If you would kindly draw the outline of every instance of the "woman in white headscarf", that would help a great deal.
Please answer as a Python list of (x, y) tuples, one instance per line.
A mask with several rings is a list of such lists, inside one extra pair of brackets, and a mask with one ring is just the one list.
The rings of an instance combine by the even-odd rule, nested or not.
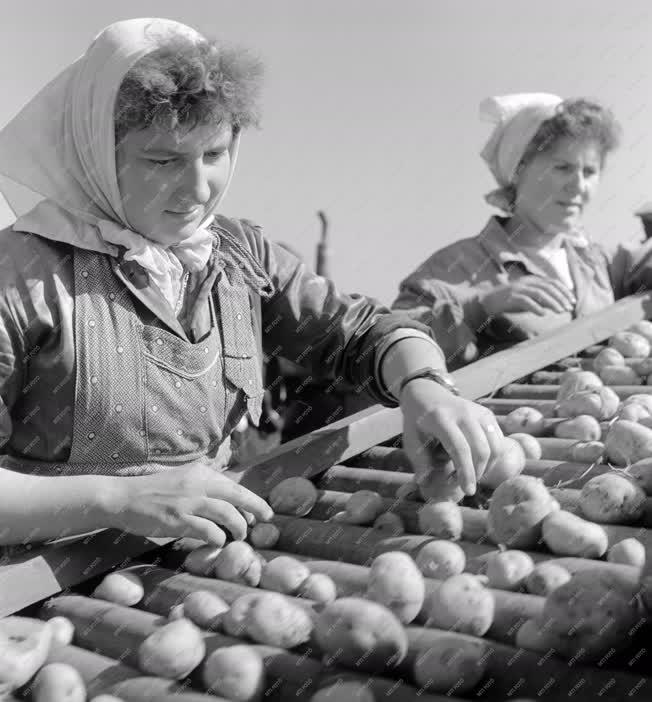
[(583, 229), (583, 216), (596, 191), (609, 153), (616, 147), (620, 130), (610, 111), (597, 103), (582, 99), (564, 100), (554, 95), (535, 93), (488, 98), (480, 104), (481, 116), (494, 123), (493, 131), (481, 154), (499, 186), (485, 197), (488, 203), (501, 211), (501, 216), (493, 216), (479, 235), (456, 242), (434, 253), (400, 284), (400, 292), (392, 308), (409, 311), (417, 319), (430, 326), (446, 355), (449, 368), (457, 368), (480, 357), (606, 307), (617, 299), (652, 282), (652, 275), (647, 264), (648, 248), (633, 253), (624, 250), (611, 261)]
[(242, 130), (256, 122), (260, 65), (243, 52), (224, 49), (188, 27), (166, 20), (139, 19), (115, 23), (99, 34), (84, 55), (53, 80), (0, 133), (1, 190), (19, 218), (0, 235), (0, 445), (5, 454), (0, 461), (0, 544), (45, 540), (67, 533), (113, 526), (144, 535), (190, 535), (221, 545), (227, 529), (237, 539), (246, 536), (245, 510), (261, 521), (272, 517), (265, 501), (219, 473), (229, 462), (229, 436), (246, 412), (257, 424), (264, 395), (261, 373), (262, 351), (287, 357), (328, 378), (340, 378), (367, 391), (374, 400), (403, 410), (405, 443), (420, 476), (426, 477), (431, 465), (427, 448), (436, 437), (451, 454), (462, 488), (471, 494), (489, 459), (500, 450), (500, 430), (492, 413), (456, 395), (446, 374), (442, 353), (426, 327), (404, 315), (392, 314), (373, 300), (339, 293), (331, 282), (310, 272), (293, 254), (267, 240), (256, 225), (215, 213), (232, 177)]

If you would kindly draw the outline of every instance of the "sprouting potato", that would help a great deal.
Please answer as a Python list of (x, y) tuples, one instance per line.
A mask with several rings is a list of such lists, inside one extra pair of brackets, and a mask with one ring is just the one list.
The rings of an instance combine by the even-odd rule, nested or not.
[(384, 605), (404, 624), (409, 623), (415, 619), (423, 605), (425, 593), (425, 584), (421, 573), (415, 562), (408, 554), (401, 552), (386, 552), (376, 557), (371, 564), (366, 595), (367, 599)]
[(517, 590), (523, 585), (524, 581), (531, 573), (534, 567), (533, 559), (527, 553), (517, 550), (506, 550), (492, 553), (488, 555), (486, 572), (489, 586), (496, 589)]
[(463, 531), (463, 514), (461, 508), (456, 503), (449, 501), (441, 502), (429, 502), (419, 509), (418, 516), (418, 520), (419, 528), (422, 534), (435, 536), (442, 539), (457, 540), (461, 538)]
[(493, 621), (495, 606), (494, 594), (485, 587), (477, 576), (464, 573), (452, 576), (440, 584), (438, 588), (427, 599), (428, 620), (426, 625), (476, 636), (483, 636), (489, 629)]
[(561, 438), (575, 439), (579, 441), (593, 441), (601, 439), (602, 431), (599, 422), (595, 417), (588, 415), (580, 415), (575, 417), (561, 422), (555, 426), (554, 433), (556, 437)]
[(580, 495), (580, 507), (584, 515), (590, 520), (600, 523), (612, 523), (625, 524), (637, 521), (642, 517), (644, 511), (646, 495), (636, 482), (616, 473), (605, 473), (605, 474), (593, 477), (582, 487)]
[(122, 572), (116, 571), (105, 576), (101, 582), (95, 589), (92, 596), (96, 598), (107, 600), (125, 606), (131, 606), (137, 604), (144, 597), (144, 588), (141, 580), (135, 573), (129, 572)]
[(517, 433), (509, 434), (508, 438), (517, 441), (521, 446), (525, 454), (526, 460), (539, 460), (542, 456), (542, 448), (540, 443), (537, 438), (529, 434), (519, 432)]
[(278, 592), (285, 594), (295, 594), (310, 574), (309, 568), (302, 562), (290, 556), (281, 555), (273, 559), (264, 565), (260, 581), (260, 587), (267, 590)]
[(606, 552), (608, 545), (608, 539), (603, 527), (564, 510), (559, 510), (548, 514), (543, 521), (542, 530), (544, 542), (553, 553), (566, 556), (578, 556), (584, 558), (600, 558)]
[(596, 373), (600, 374), (603, 368), (607, 366), (625, 366), (625, 358), (616, 348), (607, 347), (600, 351), (593, 360), (593, 366)]
[(541, 534), (541, 526), (544, 519), (554, 508), (554, 501), (541, 479), (531, 476), (520, 475), (501, 484), (494, 492), (489, 506), (488, 525), (488, 534), (493, 542), (515, 548), (531, 548), (536, 546)]
[(557, 403), (555, 407), (556, 416), (571, 418), (583, 415), (588, 415), (600, 420), (606, 420), (612, 418), (616, 413), (620, 404), (620, 398), (613, 389), (605, 386), (600, 388), (575, 392)]
[(605, 450), (604, 442), (599, 441), (580, 441), (571, 446), (570, 451), (571, 460), (575, 462), (586, 463), (591, 464), (602, 460)]
[(527, 406), (523, 406), (512, 411), (507, 415), (503, 421), (503, 430), (505, 434), (511, 434), (519, 432), (523, 432), (535, 437), (543, 434), (545, 423), (544, 415), (539, 410)]
[(480, 479), (478, 484), (494, 489), (506, 480), (513, 478), (521, 473), (525, 465), (525, 454), (519, 442), (504, 436), (502, 440), (502, 444), (500, 453), (493, 457), (488, 464), (484, 473)]
[(336, 584), (330, 576), (320, 573), (311, 573), (301, 585), (297, 592), (297, 596), (316, 601), (321, 604), (327, 604), (334, 601), (337, 597), (337, 588)]
[(542, 596), (546, 596), (555, 589), (569, 580), (571, 576), (569, 572), (562, 566), (553, 562), (547, 561), (536, 564), (530, 573), (525, 579), (525, 588), (530, 594)]
[(166, 678), (179, 679), (186, 677), (203, 660), (205, 653), (205, 645), (203, 636), (200, 630), (189, 619), (179, 619), (170, 622), (158, 628), (141, 643), (138, 650), (139, 669), (145, 673)]
[(484, 642), (466, 639), (453, 635), (442, 636), (428, 648), (419, 652), (414, 664), (414, 676), (418, 685), (430, 692), (446, 693), (450, 690), (454, 690), (456, 696), (467, 693), (475, 688), (486, 673), (488, 656), (487, 655), (488, 647)]
[(435, 540), (425, 543), (419, 550), (415, 559), (416, 564), (424, 577), (444, 580), (451, 576), (462, 573), (466, 565), (466, 555), (462, 548), (456, 543), (445, 540)]
[(249, 541), (254, 548), (263, 549), (273, 549), (278, 543), (280, 536), (280, 530), (275, 524), (267, 522), (259, 522), (253, 526), (249, 534)]
[(624, 331), (616, 333), (610, 338), (608, 343), (610, 347), (614, 348), (620, 352), (625, 358), (642, 358), (650, 356), (650, 343), (645, 337), (633, 332)]
[(568, 370), (562, 375), (556, 400), (559, 402), (575, 392), (582, 390), (591, 390), (604, 386), (603, 382), (597, 374), (590, 371), (572, 370)]
[(614, 544), (607, 552), (607, 561), (641, 568), (645, 565), (646, 559), (646, 553), (644, 545), (638, 539), (632, 538), (628, 538)]
[(652, 457), (652, 429), (643, 426), (639, 423), (626, 420), (619, 420), (612, 423), (606, 435), (605, 443), (606, 457), (613, 463), (617, 465), (626, 466), (646, 458)]
[(235, 541), (226, 545), (217, 556), (214, 563), (214, 571), (217, 578), (232, 582), (243, 584), (255, 587), (260, 583), (262, 564), (258, 555), (248, 543), (241, 541)]
[(364, 661), (366, 671), (383, 672), (398, 665), (406, 656), (408, 645), (406, 632), (397, 617), (386, 607), (376, 602), (356, 597), (345, 597), (327, 605), (318, 616), (315, 625), (315, 639), (320, 648), (327, 656), (327, 665), (346, 665), (356, 668)]
[(221, 647), (213, 651), (206, 659), (202, 667), (202, 678), (206, 687), (213, 694), (237, 702), (251, 702), (258, 699), (263, 688), (265, 680), (265, 668), (263, 660), (256, 650), (248, 644)]
[(313, 508), (318, 498), (318, 491), (312, 482), (306, 478), (302, 477), (292, 477), (282, 481), (271, 490), (268, 501), (274, 512), (285, 515), (301, 517), (307, 515)]

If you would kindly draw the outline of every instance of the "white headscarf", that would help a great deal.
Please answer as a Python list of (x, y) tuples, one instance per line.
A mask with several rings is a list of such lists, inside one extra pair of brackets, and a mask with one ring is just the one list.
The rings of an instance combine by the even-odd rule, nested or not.
[[(132, 230), (125, 215), (120, 196), (115, 166), (114, 106), (120, 84), (128, 71), (142, 57), (160, 47), (171, 36), (184, 36), (198, 42), (203, 37), (191, 28), (171, 20), (146, 18), (117, 22), (104, 29), (94, 40), (86, 52), (42, 89), (0, 133), (0, 189), (18, 218), (13, 227), (16, 231), (26, 231), (83, 248), (118, 256), (117, 245), (127, 247), (125, 259), (136, 261), (146, 269), (173, 307), (183, 266), (190, 270), (201, 270), (207, 263), (212, 247), (212, 237), (207, 228), (214, 218), (209, 212), (193, 235), (176, 246), (167, 249)], [(236, 162), (239, 140), (236, 134), (230, 149), (231, 167), (227, 188)]]
[(490, 97), (483, 100), (479, 108), (481, 118), (494, 123), (494, 128), (481, 154), (500, 187), (485, 196), (488, 203), (506, 211), (511, 211), (511, 204), (506, 196), (505, 190), (514, 184), (517, 168), (529, 144), (544, 121), (554, 116), (557, 108), (562, 101), (561, 97), (544, 93), (525, 93)]

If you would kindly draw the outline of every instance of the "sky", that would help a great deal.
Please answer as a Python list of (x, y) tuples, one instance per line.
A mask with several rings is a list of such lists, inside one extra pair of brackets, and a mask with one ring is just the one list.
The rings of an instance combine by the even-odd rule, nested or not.
[[(482, 198), (494, 185), (479, 153), (491, 129), (478, 118), (478, 105), (485, 96), (517, 92), (550, 92), (565, 97), (591, 97), (612, 107), (624, 130), (623, 146), (609, 159), (597, 197), (585, 217), (589, 234), (609, 248), (642, 237), (642, 228), (633, 211), (652, 199), (652, 4), (647, 0), (549, 0), (537, 4), (514, 0), (328, 0), (110, 0), (31, 0), (4, 11), (0, 31), (0, 125), (4, 125), (47, 82), (83, 52), (97, 32), (114, 21), (135, 17), (162, 16), (189, 24), (205, 34), (253, 49), (266, 64), (262, 128), (245, 134), (233, 183), (220, 209), (224, 214), (256, 220), (270, 238), (290, 244), (313, 264), (321, 226), (316, 211), (325, 210), (330, 222), (331, 276), (342, 290), (372, 295), (389, 304), (394, 299), (400, 280), (435, 250), (458, 239), (478, 234), (492, 211)], [(0, 227), (10, 224), (13, 216), (0, 201)]]

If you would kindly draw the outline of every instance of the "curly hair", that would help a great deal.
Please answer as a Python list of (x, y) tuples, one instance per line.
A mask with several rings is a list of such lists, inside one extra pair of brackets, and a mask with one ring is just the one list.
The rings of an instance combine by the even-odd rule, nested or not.
[(596, 102), (581, 98), (564, 100), (558, 107), (555, 115), (542, 123), (526, 149), (519, 165), (519, 169), (528, 164), (533, 158), (542, 153), (552, 150), (561, 139), (568, 138), (579, 141), (593, 142), (598, 146), (602, 162), (606, 159), (607, 154), (612, 151), (619, 145), (621, 134), (621, 127), (610, 110)]
[(155, 126), (168, 130), (191, 129), (199, 125), (229, 123), (236, 131), (259, 124), (259, 99), (263, 70), (261, 62), (244, 49), (223, 46), (216, 41), (205, 39), (196, 42), (184, 37), (175, 36), (167, 39), (162, 47), (148, 54), (135, 63), (122, 80), (115, 103), (114, 113), (116, 145), (129, 131)]

